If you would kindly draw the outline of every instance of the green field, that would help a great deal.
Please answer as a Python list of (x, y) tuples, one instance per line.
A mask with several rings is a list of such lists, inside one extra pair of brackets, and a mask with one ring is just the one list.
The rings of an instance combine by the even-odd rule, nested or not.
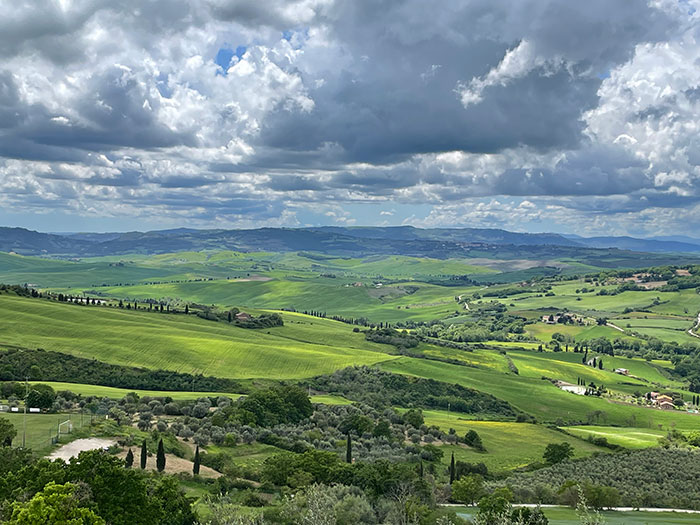
[(120, 365), (148, 367), (232, 378), (301, 378), (329, 372), (354, 364), (371, 364), (395, 358), (384, 353), (385, 346), (366, 342), (362, 333), (352, 333), (352, 326), (339, 322), (284, 313), (288, 326), (265, 330), (251, 330), (200, 319), (195, 316), (172, 315), (132, 311), (106, 307), (67, 305), (45, 300), (29, 299), (0, 295), (0, 309), (5, 313), (0, 329), (0, 343), (28, 348), (41, 348)]
[(573, 338), (576, 342), (580, 342), (601, 337), (612, 339), (630, 337), (625, 334), (611, 327), (594, 325), (585, 326), (556, 324), (547, 324), (539, 322), (538, 323), (527, 325), (527, 333), (545, 342), (551, 341), (553, 333), (559, 333)]
[[(267, 281), (255, 280), (225, 280), (111, 287), (104, 287), (96, 290), (104, 297), (128, 298), (132, 300), (143, 300), (151, 298), (168, 302), (184, 301), (228, 307), (234, 306), (267, 309), (294, 309), (300, 311), (316, 310), (346, 317), (368, 317), (375, 321), (428, 320), (445, 317), (461, 308), (455, 301), (455, 296), (473, 289), (468, 287), (454, 288), (409, 281), (380, 286), (373, 285), (371, 281), (355, 281), (363, 284), (359, 287), (345, 280), (317, 277), (311, 278), (273, 278)], [(64, 290), (74, 294), (82, 294), (86, 288)]]
[(175, 400), (188, 400), (197, 399), (201, 397), (214, 397), (223, 396), (230, 397), (234, 399), (239, 398), (241, 394), (224, 393), (220, 392), (203, 392), (195, 391), (191, 392), (175, 391), (157, 391), (137, 389), (129, 389), (95, 385), (60, 382), (41, 381), (40, 383), (51, 386), (57, 392), (66, 390), (85, 397), (92, 396), (119, 399), (130, 393), (135, 392), (140, 396), (161, 397), (169, 397)]
[(574, 427), (566, 427), (564, 430), (579, 437), (584, 438), (592, 437), (596, 438), (601, 437), (605, 438), (609, 443), (622, 446), (626, 448), (634, 449), (658, 446), (660, 438), (664, 437), (667, 434), (663, 431), (650, 429), (609, 427), (597, 426), (576, 426)]
[(476, 430), (487, 452), (480, 452), (464, 445), (444, 445), (440, 447), (444, 452), (443, 463), (449, 464), (452, 452), (456, 455), (454, 459), (474, 463), (484, 462), (491, 471), (509, 470), (542, 460), (542, 455), (548, 443), (568, 442), (574, 447), (575, 457), (582, 457), (597, 452), (606, 452), (603, 448), (597, 447), (585, 441), (548, 428), (544, 426), (525, 423), (467, 420), (454, 413), (428, 410), (423, 412), (426, 426), (436, 425), (446, 432), (451, 428), (455, 429), (460, 437), (464, 436), (468, 430)]
[(493, 395), (509, 402), (514, 406), (537, 417), (540, 422), (555, 422), (560, 419), (565, 422), (588, 422), (637, 427), (662, 428), (667, 429), (673, 424), (680, 430), (700, 430), (700, 417), (680, 411), (664, 411), (614, 402), (592, 396), (579, 396), (561, 390), (548, 381), (532, 377), (523, 377), (512, 374), (497, 373), (492, 370), (475, 368), (406, 357), (402, 357), (396, 360), (382, 363), (378, 365), (385, 371), (435, 379), (470, 387)]
[[(90, 416), (86, 414), (82, 416), (79, 414), (26, 414), (26, 446), (34, 450), (39, 453), (46, 453), (53, 447), (51, 439), (56, 437), (59, 423), (70, 420), (74, 430), (81, 428), (83, 424), (88, 425), (90, 420)], [(23, 433), (24, 414), (20, 413), (0, 413), (0, 418), (6, 418), (16, 427), (17, 434), (13, 442), (13, 446), (21, 446)], [(61, 442), (69, 440), (69, 436), (61, 434)], [(62, 428), (62, 432), (66, 429)]]

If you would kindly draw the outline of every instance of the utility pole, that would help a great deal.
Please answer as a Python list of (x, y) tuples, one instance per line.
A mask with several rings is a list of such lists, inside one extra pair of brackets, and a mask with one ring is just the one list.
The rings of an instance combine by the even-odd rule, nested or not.
[(27, 409), (28, 387), (28, 377), (25, 377), (25, 398), (24, 407), (23, 426), (23, 430), (22, 447), (25, 448), (26, 444), (26, 421)]

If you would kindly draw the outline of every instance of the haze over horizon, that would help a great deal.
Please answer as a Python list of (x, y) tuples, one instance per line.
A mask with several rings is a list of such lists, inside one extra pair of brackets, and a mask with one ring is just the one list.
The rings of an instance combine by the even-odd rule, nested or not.
[(699, 0), (635, 0), (623, 4), (593, 0), (583, 3), (531, 0), (518, 2), (475, 0), (450, 2), (439, 10), (424, 2), (325, 0), (263, 1), (177, 0), (164, 9), (156, 3), (91, 0), (48, 0), (7, 4), (0, 25), (0, 224), (44, 231), (140, 231), (174, 228), (252, 228), (265, 226), (372, 225), (503, 228), (511, 231), (633, 236), (694, 235), (700, 227), (700, 167), (698, 121), (700, 94)]

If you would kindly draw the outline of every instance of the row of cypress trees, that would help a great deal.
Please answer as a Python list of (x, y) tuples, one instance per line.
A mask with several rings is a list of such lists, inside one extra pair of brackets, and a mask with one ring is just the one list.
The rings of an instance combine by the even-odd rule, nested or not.
[[(156, 459), (156, 467), (158, 472), (164, 471), (166, 463), (166, 459), (162, 437), (158, 444)], [(140, 467), (142, 470), (146, 468), (147, 460), (147, 444), (145, 438), (141, 444)], [(199, 449), (199, 445), (197, 445), (194, 457), (193, 468), (193, 474), (198, 475), (200, 471), (201, 461)], [(125, 459), (125, 464), (126, 468), (132, 468), (134, 460), (134, 455), (131, 449), (129, 449)]]

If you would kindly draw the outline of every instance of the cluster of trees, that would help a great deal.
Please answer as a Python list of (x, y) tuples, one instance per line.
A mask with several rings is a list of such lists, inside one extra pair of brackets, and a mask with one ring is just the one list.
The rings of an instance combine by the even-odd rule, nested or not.
[(42, 294), (36, 290), (25, 285), (24, 286), (3, 284), (0, 283), (0, 293), (13, 294), (22, 297), (42, 297)]
[(244, 392), (242, 385), (234, 380), (162, 370), (155, 370), (109, 364), (100, 361), (87, 359), (52, 351), (9, 348), (0, 351), (0, 381), (22, 381), (27, 378), (32, 381), (38, 380), (92, 384), (125, 388), (177, 391), (196, 390), (218, 392)]
[(268, 328), (282, 326), (284, 323), (282, 318), (279, 314), (274, 313), (270, 314), (265, 314), (255, 317), (251, 317), (248, 319), (233, 318), (233, 324), (242, 328), (255, 329)]
[(416, 348), (420, 343), (420, 339), (410, 334), (405, 330), (399, 331), (388, 327), (386, 328), (379, 328), (368, 330), (365, 333), (366, 340), (378, 343), (392, 345), (400, 349)]
[(363, 402), (375, 407), (407, 406), (425, 408), (451, 409), (458, 412), (496, 415), (507, 418), (516, 418), (519, 412), (508, 403), (488, 394), (456, 384), (450, 384), (434, 380), (388, 373), (369, 367), (363, 366), (346, 368), (324, 376), (319, 376), (309, 380), (306, 384), (319, 391), (339, 394), (351, 400)]
[(520, 337), (525, 333), (525, 319), (521, 317), (507, 314), (505, 305), (497, 302), (490, 302), (470, 306), (470, 314), (474, 317), (473, 321), (456, 324), (433, 323), (421, 327), (415, 332), (417, 336), (442, 339), (457, 342), (481, 342), (491, 340), (505, 341), (513, 338), (513, 336)]
[(68, 463), (35, 458), (28, 449), (0, 447), (0, 521), (15, 525), (35, 523), (65, 523), (131, 525), (137, 524), (190, 525), (196, 523), (196, 516), (176, 479), (165, 476), (146, 474), (140, 471), (126, 468), (123, 461), (102, 451), (83, 452)]
[(264, 390), (256, 390), (239, 402), (226, 407), (223, 412), (227, 420), (249, 425), (268, 427), (286, 423), (297, 423), (311, 416), (313, 412), (313, 407), (306, 392), (298, 386), (292, 385), (278, 386)]
[(500, 288), (490, 288), (480, 292), (473, 294), (474, 299), (478, 299), (482, 297), (491, 297), (506, 298), (515, 295), (535, 293), (547, 293), (552, 289), (551, 285), (540, 284), (536, 285), (524, 286)]
[[(586, 497), (592, 505), (599, 508), (618, 505), (626, 506), (684, 508), (700, 509), (700, 487), (691, 481), (700, 476), (700, 457), (697, 451), (675, 447), (671, 448), (653, 448), (637, 451), (625, 451), (614, 454), (603, 454), (577, 460), (563, 461), (546, 468), (526, 473), (517, 473), (505, 480), (489, 484), (490, 488), (508, 486), (515, 495), (515, 500), (525, 502), (539, 501), (544, 504), (571, 504), (574, 494), (572, 487), (579, 483), (592, 489), (586, 492)], [(607, 498), (615, 493), (619, 495), (611, 502)]]

